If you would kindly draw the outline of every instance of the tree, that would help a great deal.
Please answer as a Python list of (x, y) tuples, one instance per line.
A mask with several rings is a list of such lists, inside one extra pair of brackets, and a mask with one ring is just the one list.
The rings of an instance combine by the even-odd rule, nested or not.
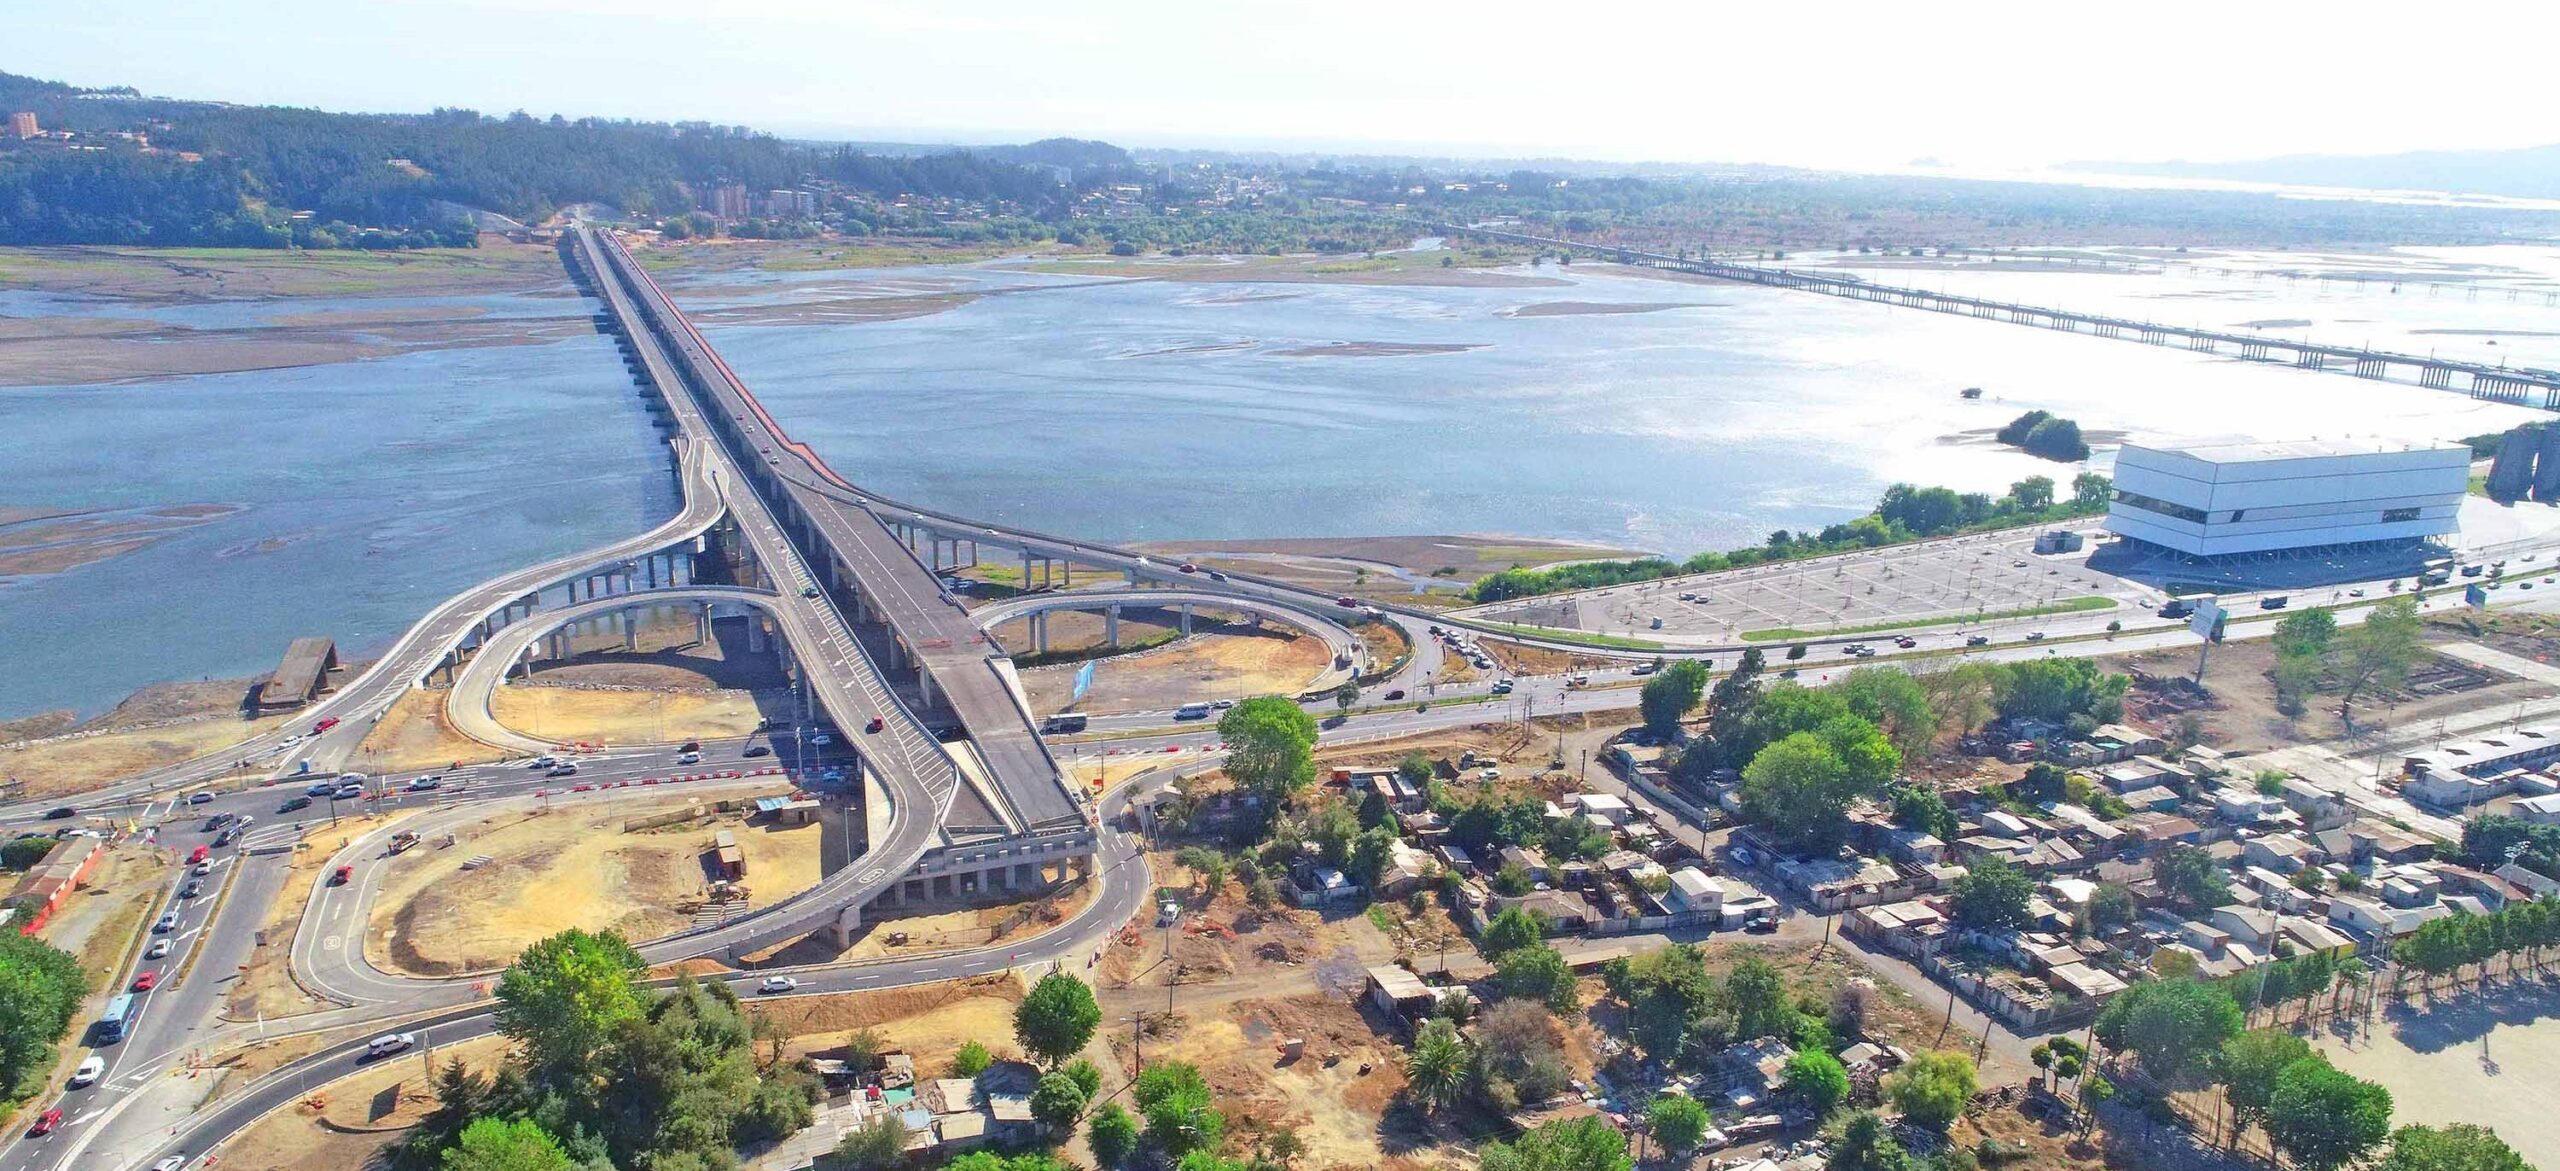
[(1313, 781), (1315, 773), (1311, 752), (1318, 730), (1313, 717), (1285, 697), (1267, 696), (1244, 700), (1228, 710), (1218, 723), (1218, 733), (1229, 749), (1225, 771), (1241, 785), (1276, 805), (1277, 800)]
[(65, 1035), (87, 991), (87, 980), (75, 957), (33, 937), (10, 929), (0, 930), (0, 1094), (16, 1093), (38, 1072), (50, 1068), (55, 1058), (54, 1047)]
[(461, 1132), (457, 1146), (443, 1153), (442, 1166), (446, 1171), (574, 1171), (576, 1165), (553, 1137), (538, 1124), (528, 1119), (508, 1120), (483, 1117), (472, 1122)]
[(1569, 964), (1555, 948), (1540, 944), (1515, 949), (1504, 954), (1497, 962), (1492, 985), (1499, 996), (1524, 998), (1542, 1003), (1559, 1013), (1573, 1012), (1578, 1006), (1576, 982)]
[[(2077, 423), (2070, 419), (2054, 418), (2039, 424), (2030, 432), (2022, 446), (2031, 453), (2059, 461), (2076, 461), (2086, 459), (2091, 452)], [(2046, 493), (2048, 508), (2050, 504), (2050, 487)], [(2027, 506), (2021, 501), (2022, 508)]]
[(2279, 656), (2320, 656), (2328, 651), (2338, 628), (2332, 611), (2315, 607), (2293, 611), (2279, 621), (2271, 638), (2272, 644)]
[(1936, 1051), (1915, 1055), (1911, 1061), (1886, 1079), (1882, 1089), (1907, 1120), (1923, 1128), (1942, 1132), (1957, 1118), (1976, 1090), (1976, 1073), (1969, 1059), (1960, 1053)]
[(1417, 1034), (1413, 1049), (1405, 1056), (1404, 1065), (1408, 1088), (1426, 1113), (1435, 1113), (1455, 1103), (1466, 1086), (1471, 1062), (1467, 1048), (1450, 1022), (1436, 1017), (1425, 1022)]
[(1667, 741), (1679, 738), (1681, 720), (1701, 702), (1709, 677), (1708, 669), (1696, 660), (1684, 659), (1660, 670), (1647, 680), (1640, 691), (1639, 707), (1645, 732), (1658, 739)]
[(1824, 1164), (1825, 1171), (1904, 1171), (1912, 1165), (1908, 1154), (1890, 1135), (1881, 1118), (1872, 1111), (1861, 1111), (1850, 1118)]
[(1851, 1087), (1846, 1069), (1838, 1059), (1818, 1049), (1808, 1049), (1796, 1053), (1785, 1066), (1783, 1090), (1805, 1106), (1817, 1119), (1826, 1117), (1847, 1099)]
[(1959, 822), (1942, 798), (1935, 791), (1915, 785), (1905, 785), (1894, 790), (1894, 816), (1896, 825), (1918, 832), (1932, 834), (1944, 840), (1952, 840), (1959, 830)]
[(637, 979), (647, 965), (618, 932), (569, 929), (533, 944), (501, 974), (495, 994), (497, 1027), (523, 1045), (527, 1063), (537, 1082), (582, 1091), (603, 1073), (594, 1060), (620, 1031), (641, 1019), (646, 1005)]
[(2029, 905), (2035, 884), (2027, 874), (1996, 855), (1984, 854), (1969, 863), (1967, 874), (1958, 880), (1953, 892), (1955, 919), (1964, 925), (1980, 929), (2023, 929), (2031, 920)]
[(2267, 1110), (2282, 1070), (2314, 1054), (2309, 1044), (2297, 1036), (2273, 1028), (2244, 1032), (2224, 1043), (2212, 1064), (2235, 1114), (2247, 1123), (2266, 1124)]
[(15, 839), (0, 846), (0, 869), (23, 872), (32, 869), (60, 845), (59, 841), (49, 837), (38, 836)]
[(1176, 1158), (1197, 1148), (1214, 1149), (1223, 1132), (1223, 1115), (1212, 1107), (1209, 1086), (1196, 1067), (1184, 1062), (1161, 1062), (1144, 1070), (1132, 1084), (1131, 1094), (1147, 1121), (1146, 1137), (1168, 1155)]
[(1015, 1012), (1015, 1036), (1025, 1051), (1051, 1066), (1073, 1057), (1088, 1045), (1101, 1021), (1101, 1013), (1091, 988), (1078, 978), (1060, 971), (1044, 975), (1027, 993)]
[(2154, 873), (2162, 886), (2175, 893), (2191, 907), (2201, 909), (2223, 906), (2230, 901), (2230, 885), (2228, 876), (2207, 851), (2200, 847), (2178, 843), (2164, 846), (2154, 864)]
[(1703, 1139), (1711, 1121), (1708, 1110), (1695, 1099), (1687, 1095), (1666, 1093), (1656, 1098), (1647, 1111), (1647, 1118), (1655, 1137), (1667, 1151), (1675, 1155), (1684, 1155), (1695, 1149)]
[(1078, 1059), (1068, 1063), (1060, 1069), (1078, 1088), (1089, 1102), (1100, 1090), (1104, 1079), (1101, 1070), (1088, 1060)]
[(1564, 1090), (1573, 1077), (1565, 1063), (1563, 1030), (1555, 1015), (1542, 1003), (1524, 998), (1499, 1001), (1485, 1012), (1475, 1031), (1476, 1086), (1486, 1103), (1498, 1112), (1506, 1112), (1525, 1102), (1543, 1101)]
[(2384, 1087), (2347, 1075), (2316, 1056), (2293, 1062), (2279, 1075), (2267, 1109), (2266, 1127), (2272, 1140), (2306, 1171), (2331, 1171), (2358, 1161), (2382, 1144), (2388, 1135), (2392, 1097)]
[(1854, 669), (1833, 687), (1851, 712), (1875, 725), (1902, 756), (1912, 758), (1926, 755), (1935, 740), (1940, 718), (1925, 689), (1913, 676), (1895, 667), (1867, 666)]
[(1744, 769), (1741, 795), (1745, 816), (1768, 828), (1788, 847), (1810, 852), (1836, 844), (1845, 831), (1847, 807), (1859, 789), (1850, 779), (1848, 769), (1828, 743), (1810, 732), (1797, 732), (1759, 751)]
[(2023, 445), (2036, 426), (2055, 417), (2050, 412), (2039, 409), (2026, 412), (1999, 428), (1994, 437), (2001, 443), (2014, 446)]
[(2341, 708), (2346, 708), (2368, 689), (2397, 687), (2423, 654), (2423, 624), (2415, 597), (2399, 596), (2378, 603), (2367, 612), (2364, 622), (2337, 636)]
[(1512, 1141), (1487, 1144), (1481, 1155), (1481, 1171), (1631, 1171), (1632, 1161), (1628, 1156), (1624, 1136), (1604, 1119), (1595, 1115), (1567, 1121), (1546, 1122)]
[(2112, 498), (2112, 484), (2108, 477), (2094, 472), (2082, 472), (2075, 476), (2072, 483), (2072, 505), (2075, 512), (2089, 513), (2104, 510)]
[(2105, 934), (2134, 922), (2138, 914), (2138, 908), (2130, 891), (2122, 885), (2109, 882), (2100, 884), (2079, 912), (2078, 923), (2091, 933)]
[(1087, 1124), (1088, 1144), (1100, 1166), (1106, 1169), (1120, 1166), (1136, 1148), (1139, 1136), (1137, 1125), (1124, 1108), (1115, 1102), (1106, 1102), (1093, 1113)]
[(951, 1063), (952, 1076), (965, 1079), (974, 1078), (992, 1064), (992, 1055), (982, 1042), (972, 1039), (964, 1042), (956, 1052)]
[(2008, 495), (2020, 511), (2035, 513), (2043, 512), (2052, 505), (2054, 490), (2054, 482), (2050, 477), (2032, 476), (2012, 484)]
[(2423, 1125), (2405, 1125), (2392, 1134), (2390, 1152), (2377, 1164), (2376, 1171), (2533, 1171), (2528, 1163), (2489, 1129), (2471, 1124), (2455, 1123), (2440, 1129)]
[(2226, 991), (2185, 978), (2167, 978), (2140, 982), (2111, 999), (2094, 1024), (2096, 1038), (2110, 1049), (2134, 1051), (2146, 1071), (2159, 1078), (2173, 1077), (2197, 1066), (2242, 1030), (2240, 1007)]
[(1359, 701), (1360, 689), (1356, 679), (1346, 681), (1333, 690), (1332, 697), (1339, 713), (1346, 717), (1351, 707)]
[(832, 1152), (833, 1165), (851, 1171), (881, 1171), (904, 1164), (907, 1130), (896, 1116), (884, 1114), (846, 1135)]
[(1484, 928), (1479, 945), (1480, 952), (1486, 959), (1497, 961), (1511, 951), (1543, 942), (1546, 923), (1534, 912), (1517, 906), (1500, 911)]
[(1419, 791), (1427, 788), (1435, 777), (1435, 770), (1429, 757), (1420, 751), (1406, 753), (1396, 768), (1400, 776)]
[(1054, 1131), (1070, 1132), (1087, 1104), (1088, 1096), (1074, 1078), (1062, 1071), (1053, 1071), (1039, 1077), (1030, 1099), (1031, 1111), (1040, 1122)]
[(1723, 994), (1725, 1005), (1735, 1018), (1737, 1034), (1742, 1041), (1771, 1036), (1792, 1036), (1797, 1014), (1787, 991), (1783, 975), (1766, 960), (1755, 955), (1742, 958), (1726, 977)]

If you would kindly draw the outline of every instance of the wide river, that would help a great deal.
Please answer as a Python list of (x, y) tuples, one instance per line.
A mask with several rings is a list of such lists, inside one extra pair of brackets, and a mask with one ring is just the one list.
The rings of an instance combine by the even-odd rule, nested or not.
[[(1961, 437), (2035, 406), (2140, 439), (2367, 435), (2434, 440), (2493, 430), (2540, 414), (2433, 391), (1808, 295), (1546, 267), (1561, 284), (1498, 288), (1101, 279), (994, 266), (678, 279), (670, 287), (786, 426), (867, 487), (973, 515), (1112, 540), (1504, 532), (1682, 553), (1854, 517), (1897, 479), (1998, 492), (2020, 476), (2074, 471)], [(250, 675), (270, 668), (290, 637), (328, 633), (354, 654), (379, 647), (441, 597), (510, 567), (640, 530), (675, 507), (665, 460), (606, 341), (585, 335), (536, 345), (420, 352), (365, 362), (99, 386), (0, 388), (0, 508), (135, 508), (218, 502), (242, 511), (95, 565), (0, 582), (0, 718), (58, 706), (94, 712), (149, 681)], [(2444, 328), (2560, 336), (2560, 308), (2494, 297), (2406, 296), (2369, 284), (2206, 279), (2176, 271), (1993, 279), (2061, 305), (2159, 304), (2167, 321), (2305, 320), (2314, 336), (2412, 346)], [(140, 313), (191, 325), (351, 307), (338, 299), (137, 309), (0, 292), (0, 315)], [(889, 321), (838, 312), (849, 298), (958, 295), (957, 307)], [(495, 318), (570, 312), (559, 296), (462, 298)], [(2477, 254), (2522, 286), (2560, 263), (2504, 248)], [(1936, 286), (1974, 277), (1875, 273)]]

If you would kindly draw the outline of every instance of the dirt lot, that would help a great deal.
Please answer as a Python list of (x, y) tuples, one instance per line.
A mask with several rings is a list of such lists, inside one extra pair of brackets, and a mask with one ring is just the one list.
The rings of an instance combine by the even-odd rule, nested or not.
[(571, 659), (537, 663), (537, 679), (543, 682), (690, 690), (778, 690), (789, 686), (772, 651), (749, 651), (746, 619), (738, 618), (715, 619), (711, 641), (698, 640), (696, 622), (689, 612), (678, 610), (658, 613), (644, 612), (628, 652), (618, 631), (587, 632), (573, 638)]
[(413, 688), (396, 700), (362, 742), (360, 750), (366, 763), (375, 771), (394, 772), (441, 767), (453, 763), (480, 763), (505, 759), (508, 753), (460, 734), (447, 722), (444, 712), (448, 691), (441, 688)]
[[(1332, 665), (1326, 644), (1318, 638), (1275, 625), (1255, 632), (1239, 626), (1230, 633), (1199, 634), (1153, 650), (1105, 659), (1097, 666), (1092, 688), (1076, 709), (1089, 713), (1164, 710), (1197, 700), (1297, 693)], [(1045, 714), (1064, 708), (1072, 697), (1077, 666), (1061, 664), (1021, 672), (1034, 712)]]
[[(703, 892), (707, 882), (707, 851), (715, 829), (733, 829), (746, 855), (746, 884), (761, 905), (814, 885), (820, 875), (820, 826), (773, 827), (730, 814), (630, 834), (622, 829), (627, 820), (683, 807), (685, 801), (672, 799), (649, 803), (563, 803), (551, 812), (509, 811), (466, 825), (447, 847), (434, 837), (394, 862), (373, 903), (367, 955), (384, 969), (441, 976), (502, 966), (530, 943), (568, 927), (619, 930), (635, 941), (672, 933), (691, 921), (676, 905)], [(465, 863), (481, 856), (493, 861), (465, 871)]]
[[(1026, 622), (1007, 623), (998, 631), (998, 642), (1013, 653), (1017, 666), (1030, 667), (1053, 662), (1078, 662), (1107, 650), (1108, 621), (1104, 613), (1062, 610), (1048, 614), (1049, 650), (1045, 657), (1034, 653)], [(1124, 605), (1119, 625), (1121, 655), (1126, 655), (1178, 639), (1178, 614), (1173, 610)]]
[(491, 696), (491, 714), (506, 728), (562, 743), (619, 744), (675, 743), (685, 740), (741, 737), (755, 730), (764, 713), (755, 694), (743, 691), (596, 690), (536, 684), (500, 686)]
[[(1384, 1161), (1382, 1131), (1389, 1107), (1404, 1084), (1400, 1061), (1403, 1050), (1382, 1019), (1358, 1006), (1350, 994), (1319, 992), (1288, 996), (1245, 999), (1203, 1010), (1177, 1010), (1176, 1020), (1161, 1028), (1151, 1026), (1144, 1050), (1149, 1062), (1173, 1058), (1199, 1066), (1229, 1120), (1233, 1140), (1249, 1148), (1256, 1133), (1285, 1126), (1294, 1128), (1307, 1149), (1299, 1165), (1312, 1168), (1377, 1167)], [(1105, 1038), (1124, 1073), (1129, 1069), (1130, 1034), (1124, 1027)], [(1283, 1037), (1304, 1039), (1304, 1055), (1285, 1060), (1279, 1046)]]
[(68, 897), (40, 934), (49, 943), (76, 956), (95, 981), (107, 979), (131, 950), (134, 935), (166, 889), (175, 863), (167, 851), (131, 841), (112, 846), (93, 871), (87, 884)]
[(786, 1049), (793, 1055), (824, 1054), (864, 1028), (877, 1029), (894, 1045), (914, 1055), (920, 1076), (937, 1076), (947, 1070), (952, 1056), (967, 1040), (978, 1040), (999, 1057), (1020, 1056), (1013, 1042), (1013, 1013), (1025, 989), (1007, 974), (873, 991), (750, 1001), (751, 1009), (781, 1025), (791, 1037)]
[[(2199, 704), (2174, 681), (2193, 677), (2197, 656), (2193, 649), (2164, 650), (2101, 660), (2101, 668), (2135, 674), (2138, 686), (2128, 698), (2127, 714), (2149, 728), (2166, 733), (2183, 713), (2193, 711), (2203, 719), (2206, 743), (2225, 752), (2252, 753), (2292, 745), (2345, 742), (2433, 724), (2438, 718), (2555, 694), (2548, 684), (2517, 679), (2434, 655), (2421, 663), (2401, 691), (2357, 700), (2353, 732), (2338, 719), (2336, 694), (2316, 696), (2299, 717), (2287, 718), (2275, 709), (2273, 686), (2268, 676), (2276, 658), (2271, 640), (2254, 639), (2217, 645), (2211, 653), (2204, 682), (2210, 694)], [(2430, 619), (2428, 627), (2431, 642), (2473, 641), (2528, 657), (2560, 654), (2560, 626), (2533, 615), (2493, 617), (2474, 639), (2456, 618)], [(2147, 675), (2163, 681), (2157, 686), (2143, 679)]]
[(72, 733), (0, 747), (0, 774), (20, 779), (26, 786), (15, 795), (25, 798), (38, 798), (97, 787), (116, 779), (216, 751), (294, 719), (284, 715), (250, 722), (228, 714), (196, 717), (185, 722), (139, 730)]
[[(435, 1101), (424, 1049), (381, 1062), (292, 1106), (264, 1117), (230, 1140), (222, 1151), (224, 1165), (244, 1167), (351, 1168), (366, 1166), (372, 1155), (434, 1108)], [(435, 1049), (435, 1062), (457, 1059), (484, 1070), (496, 1064), (510, 1042), (503, 1036), (489, 1036)]]

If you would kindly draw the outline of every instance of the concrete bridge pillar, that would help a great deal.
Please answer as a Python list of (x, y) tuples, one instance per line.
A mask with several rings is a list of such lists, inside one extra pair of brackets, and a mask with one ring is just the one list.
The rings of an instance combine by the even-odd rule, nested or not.
[(937, 703), (936, 690), (934, 681), (929, 671), (920, 665), (917, 669), (917, 676), (921, 706), (929, 708)]
[(1108, 646), (1115, 649), (1120, 646), (1119, 625), (1121, 606), (1115, 603), (1108, 606), (1106, 612), (1106, 641)]
[(1047, 617), (1045, 613), (1035, 613), (1029, 617), (1029, 632), (1035, 654), (1046, 655), (1049, 649), (1048, 642)]
[(646, 588), (656, 589), (658, 585), (658, 574), (659, 554), (652, 553), (645, 556), (642, 560), (644, 569)]
[(1021, 587), (1025, 592), (1033, 588), (1033, 558), (1027, 547), (1022, 553), (1022, 564)]
[(626, 653), (636, 652), (636, 633), (638, 625), (638, 616), (633, 610), (625, 610), (620, 613), (623, 637), (623, 648)]
[(749, 653), (762, 653), (765, 649), (767, 640), (763, 617), (759, 615), (752, 615), (748, 624)]
[(1187, 637), (1192, 633), (1193, 621), (1193, 606), (1189, 603), (1184, 603), (1179, 607), (1180, 623), (1180, 633)]
[(712, 603), (704, 602), (697, 606), (696, 622), (697, 628), (696, 643), (706, 645), (711, 642), (712, 613)]
[(519, 656), (519, 661), (524, 679), (529, 681), (533, 678), (534, 672), (533, 662), (536, 648), (534, 643), (528, 642), (523, 647)]

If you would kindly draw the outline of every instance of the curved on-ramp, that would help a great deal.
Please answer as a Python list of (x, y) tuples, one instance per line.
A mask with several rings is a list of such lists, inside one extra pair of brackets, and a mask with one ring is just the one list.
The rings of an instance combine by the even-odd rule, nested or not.
[[(1358, 636), (1315, 607), (1280, 598), (1190, 589), (1127, 590), (1041, 593), (1021, 596), (974, 610), (971, 615), (981, 628), (991, 630), (1000, 624), (1058, 610), (1093, 610), (1116, 606), (1172, 608), (1184, 605), (1244, 612), (1273, 619), (1322, 639), (1330, 651), (1329, 665), (1308, 687), (1318, 691), (1356, 675), (1362, 644)], [(1344, 662), (1355, 664), (1349, 669), (1331, 665)]]
[(446, 715), (455, 730), (477, 741), (510, 751), (540, 753), (552, 750), (557, 743), (512, 730), (495, 719), (491, 709), (492, 697), (529, 647), (563, 627), (642, 607), (683, 603), (722, 603), (753, 606), (783, 623), (786, 614), (772, 591), (729, 586), (686, 586), (621, 594), (542, 613), (495, 632), (458, 674), (446, 698)]

